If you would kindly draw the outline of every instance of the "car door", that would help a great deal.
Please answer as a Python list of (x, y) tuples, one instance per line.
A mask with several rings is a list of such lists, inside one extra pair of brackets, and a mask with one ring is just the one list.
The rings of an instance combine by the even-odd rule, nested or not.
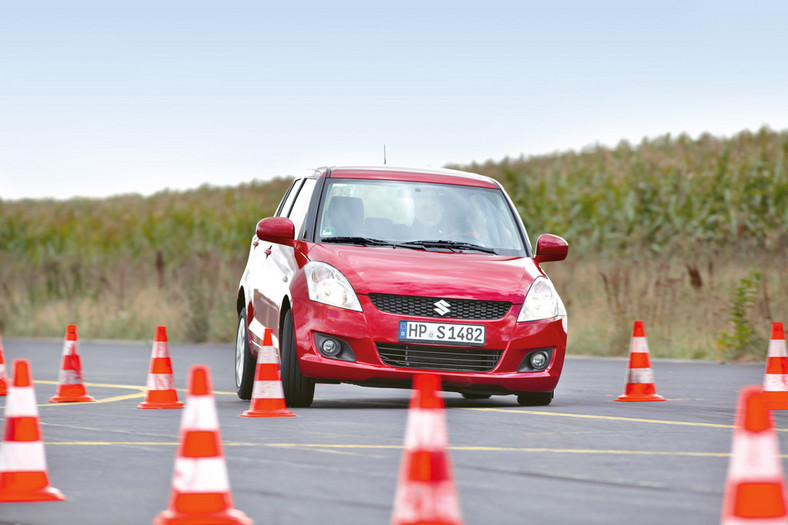
[[(258, 240), (258, 244), (254, 249), (256, 271), (252, 286), (255, 318), (265, 327), (272, 328), (278, 339), (280, 309), (284, 299), (288, 294), (290, 282), (297, 268), (293, 247)], [(288, 217), (293, 221), (297, 239), (301, 236), (305, 219), (316, 183), (315, 179), (303, 179), (294, 182), (287, 199), (279, 211), (278, 216)]]

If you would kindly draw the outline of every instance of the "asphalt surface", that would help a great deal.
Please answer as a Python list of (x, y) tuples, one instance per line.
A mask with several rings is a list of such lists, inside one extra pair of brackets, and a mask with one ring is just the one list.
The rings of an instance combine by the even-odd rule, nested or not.
[[(705, 362), (651, 360), (658, 392), (668, 400), (660, 403), (620, 403), (612, 401), (624, 391), (627, 360), (574, 357), (568, 359), (553, 403), (546, 407), (518, 407), (513, 395), (470, 402), (453, 393), (444, 393), (453, 468), (465, 524), (711, 524), (719, 521), (728, 464), (737, 394), (742, 385), (762, 383), (764, 363), (727, 365)], [(360, 388), (352, 385), (318, 385), (312, 408), (294, 410), (298, 418), (239, 418), (250, 405), (234, 396), (232, 344), (220, 345), (170, 345), (176, 386), (183, 390), (191, 364), (210, 366), (234, 504), (258, 524), (369, 524), (390, 522), (402, 449), (410, 390)], [(14, 358), (27, 358), (31, 362), (51, 484), (68, 496), (64, 502), (0, 503), (0, 524), (146, 524), (168, 507), (182, 410), (142, 410), (134, 408), (144, 398), (151, 342), (81, 342), (83, 376), (89, 393), (100, 402), (83, 404), (47, 404), (56, 389), (63, 341), (3, 339), (8, 370)], [(776, 412), (781, 451), (788, 451), (788, 413)]]

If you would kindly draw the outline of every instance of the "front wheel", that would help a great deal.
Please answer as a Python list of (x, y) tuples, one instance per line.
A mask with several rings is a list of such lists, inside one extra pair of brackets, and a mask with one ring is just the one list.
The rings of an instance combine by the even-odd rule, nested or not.
[(520, 392), (517, 396), (518, 404), (522, 406), (546, 406), (550, 404), (554, 396), (554, 391), (548, 392)]
[(284, 318), (281, 341), (281, 372), (285, 401), (288, 407), (308, 407), (313, 403), (315, 385), (314, 381), (303, 376), (300, 371), (297, 356), (292, 311), (287, 311)]
[(240, 399), (247, 400), (251, 399), (256, 362), (251, 353), (250, 348), (245, 307), (239, 314), (235, 347), (235, 382), (238, 396)]

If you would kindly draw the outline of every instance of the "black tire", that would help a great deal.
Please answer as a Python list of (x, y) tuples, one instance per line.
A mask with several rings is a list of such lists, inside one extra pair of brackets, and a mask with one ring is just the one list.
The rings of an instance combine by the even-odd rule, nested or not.
[(554, 396), (554, 391), (548, 392), (520, 392), (517, 396), (517, 401), (520, 406), (546, 406), (550, 404)]
[(480, 400), (489, 399), (492, 395), (484, 394), (464, 393), (460, 393), (464, 399), (471, 400)]
[(245, 400), (250, 400), (252, 393), (256, 361), (252, 355), (250, 349), (246, 312), (245, 308), (240, 312), (236, 335), (235, 354), (235, 381), (238, 398)]
[(288, 407), (298, 407), (305, 408), (311, 406), (313, 401), (315, 384), (313, 380), (305, 377), (301, 374), (298, 362), (295, 341), (295, 334), (291, 310), (287, 311), (284, 318), (281, 336), (281, 368), (282, 384), (284, 392), (285, 402)]

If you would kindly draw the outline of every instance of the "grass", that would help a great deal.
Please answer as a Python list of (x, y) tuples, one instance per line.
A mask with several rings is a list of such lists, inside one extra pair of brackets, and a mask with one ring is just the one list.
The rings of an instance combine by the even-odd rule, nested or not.
[(750, 308), (745, 314), (745, 320), (764, 344), (738, 356), (737, 360), (764, 360), (772, 322), (788, 318), (788, 275), (784, 274), (788, 257), (775, 258), (760, 256), (756, 260), (727, 258), (718, 264), (708, 264), (698, 269), (701, 280), (701, 286), (693, 286), (691, 274), (682, 263), (663, 258), (598, 260), (594, 262), (570, 258), (566, 261), (544, 266), (565, 301), (569, 314), (569, 350), (576, 354), (627, 356), (634, 319), (645, 322), (651, 356), (690, 359), (706, 359), (729, 360), (730, 356), (718, 343), (720, 333), (731, 328), (729, 318), (734, 290), (751, 265), (756, 264), (766, 276)]
[[(786, 320), (788, 309), (788, 167), (788, 133), (762, 129), (755, 133), (743, 132), (731, 138), (664, 136), (633, 145), (623, 142), (614, 148), (595, 147), (580, 151), (452, 167), (493, 176), (505, 185), (528, 227), (532, 242), (544, 231), (563, 235), (571, 245), (567, 261), (544, 265), (566, 302), (570, 319), (569, 351), (574, 354), (627, 355), (633, 320), (645, 321), (652, 355), (660, 357), (721, 359), (764, 359), (766, 347), (732, 348), (738, 338), (723, 338), (724, 333), (754, 334), (753, 341), (767, 342), (772, 321)], [(62, 337), (66, 324), (79, 324), (82, 338), (151, 339), (157, 325), (165, 324), (173, 341), (232, 341), (235, 329), (234, 298), (256, 221), (273, 213), (290, 180), (283, 178), (228, 188), (203, 187), (187, 192), (162, 192), (149, 197), (129, 195), (98, 199), (0, 201), (0, 329), (4, 335)], [(758, 284), (742, 284), (752, 270), (762, 275)]]

